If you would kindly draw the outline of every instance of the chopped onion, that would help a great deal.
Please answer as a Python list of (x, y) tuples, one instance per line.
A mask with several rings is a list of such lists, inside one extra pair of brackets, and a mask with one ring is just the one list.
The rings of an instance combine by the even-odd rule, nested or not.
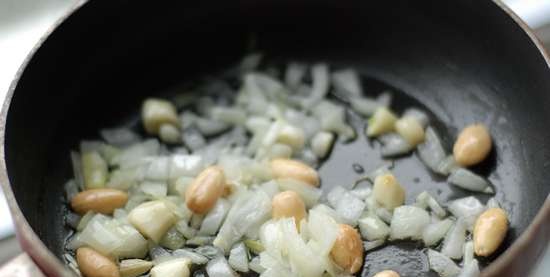
[(421, 124), (423, 128), (426, 128), (428, 126), (429, 122), (429, 116), (423, 111), (419, 109), (415, 108), (409, 108), (405, 110), (402, 116), (403, 117), (410, 117), (414, 118)]
[(469, 263), (464, 265), (464, 266), (459, 276), (457, 277), (478, 277), (481, 275), (480, 272), (478, 261), (475, 259), (474, 259)]
[(230, 125), (225, 122), (224, 122), (217, 120), (207, 118), (197, 117), (195, 121), (196, 126), (201, 134), (205, 136), (210, 136), (217, 135), (229, 129)]
[(423, 208), (429, 207), (435, 215), (439, 217), (440, 218), (442, 218), (446, 216), (446, 212), (436, 200), (428, 192), (424, 191), (418, 195), (416, 200), (418, 205), (419, 205)]
[(362, 214), (366, 206), (365, 202), (364, 202), (353, 194), (347, 191), (345, 191), (338, 200), (337, 205), (336, 203), (335, 209), (345, 223), (352, 226), (357, 226), (357, 222)]
[(364, 188), (356, 188), (352, 190), (350, 190), (351, 193), (357, 197), (362, 200), (366, 200), (371, 194), (372, 193), (372, 189), (367, 187), (362, 187)]
[(322, 194), (321, 190), (303, 182), (294, 179), (286, 178), (281, 179), (276, 180), (278, 184), (281, 191), (290, 190), (295, 192), (299, 194), (304, 201), (307, 207), (311, 207), (315, 205), (318, 201)]
[(310, 208), (310, 212), (314, 210), (325, 214), (332, 218), (338, 223), (344, 223), (344, 221), (336, 211), (328, 206), (324, 204), (321, 204), (317, 205), (311, 209)]
[(218, 199), (215, 205), (208, 213), (203, 220), (198, 235), (215, 235), (218, 231), (221, 225), (231, 206), (229, 202), (225, 199)]
[(179, 129), (175, 126), (171, 124), (162, 124), (159, 129), (159, 138), (164, 142), (170, 144), (174, 144), (181, 143), (181, 134)]
[(392, 222), (393, 215), (391, 211), (387, 210), (386, 208), (378, 207), (375, 212), (376, 216), (377, 216), (385, 222), (389, 224)]
[(345, 122), (345, 109), (341, 106), (327, 100), (325, 100), (316, 105), (313, 109), (313, 114), (317, 116), (320, 121), (321, 127), (324, 131), (335, 132), (345, 140), (352, 139), (356, 137), (355, 130)]
[(366, 252), (373, 250), (385, 244), (385, 240), (380, 239), (382, 240), (369, 241), (365, 241), (363, 242), (364, 248)]
[(489, 193), (494, 193), (494, 191), (487, 180), (469, 170), (462, 168), (460, 168), (452, 172), (447, 181), (452, 184), (467, 190), (478, 192)]
[(466, 225), (468, 230), (472, 231), (474, 224), (478, 216), (486, 209), (479, 200), (472, 196), (463, 198), (457, 199), (449, 203), (448, 209), (455, 217), (463, 219)]
[(221, 248), (226, 252), (229, 252), (231, 246), (236, 242), (253, 226), (267, 219), (271, 212), (271, 200), (267, 194), (260, 190), (253, 192), (245, 192), (238, 198), (229, 211), (228, 215), (214, 241), (214, 246)]
[(352, 109), (358, 113), (364, 116), (372, 116), (378, 108), (383, 107), (381, 103), (374, 99), (363, 97), (354, 97), (352, 96), (349, 101)]
[(338, 203), (339, 199), (341, 199), (343, 195), (347, 190), (341, 186), (336, 186), (326, 195), (329, 204), (333, 207), (336, 207)]
[(486, 209), (495, 208), (499, 208), (501, 207), (498, 201), (499, 200), (495, 200), (497, 199), (493, 197), (489, 199), (486, 204)]
[(307, 109), (309, 109), (313, 107), (317, 104), (323, 99), (324, 99), (328, 91), (330, 84), (328, 66), (325, 64), (314, 64), (311, 69), (313, 82), (310, 95), (302, 102), (302, 106)]
[(122, 190), (127, 190), (129, 189), (139, 182), (145, 179), (145, 175), (147, 164), (142, 166), (138, 166), (124, 169), (117, 169), (112, 171), (109, 179), (106, 185), (107, 187)]
[(123, 149), (121, 153), (113, 158), (112, 161), (113, 165), (117, 165), (122, 167), (128, 164), (135, 164), (135, 161), (141, 160), (142, 158), (154, 156), (158, 155), (160, 148), (159, 142), (155, 139), (150, 139), (139, 143), (133, 144), (127, 148)]
[(447, 218), (447, 219), (432, 223), (425, 228), (422, 235), (423, 241), (426, 246), (433, 246), (443, 239), (449, 230), (453, 225), (453, 221)]
[(197, 248), (196, 247), (195, 252), (208, 258), (209, 259), (213, 259), (224, 255), (223, 251), (219, 248), (212, 246), (201, 246)]
[(143, 192), (148, 195), (155, 199), (166, 197), (167, 193), (167, 185), (166, 183), (158, 182), (154, 182), (146, 181), (141, 184), (140, 187)]
[(236, 273), (232, 270), (224, 256), (220, 256), (208, 262), (207, 266), (206, 267), (206, 271), (209, 277), (235, 277)]
[(91, 219), (82, 232), (79, 237), (81, 241), (95, 250), (105, 255), (120, 258), (142, 258), (145, 256), (147, 249), (147, 242), (141, 234), (135, 229), (129, 225), (122, 224), (116, 220), (100, 214), (97, 214)]
[(211, 245), (213, 242), (215, 238), (211, 236), (196, 236), (186, 241), (186, 245), (191, 246), (202, 246)]
[(205, 138), (203, 136), (196, 128), (192, 127), (185, 129), (182, 132), (182, 139), (184, 144), (192, 151), (196, 151), (200, 149), (205, 147), (207, 143)]
[(279, 143), (276, 143), (271, 146), (269, 150), (268, 157), (269, 159), (273, 159), (282, 158), (287, 159), (291, 157), (293, 152), (292, 148), (288, 145)]
[(249, 271), (248, 264), (248, 255), (247, 250), (244, 244), (242, 243), (238, 243), (231, 249), (228, 260), (229, 265), (235, 270), (241, 272), (247, 272)]
[(200, 265), (205, 264), (208, 262), (208, 258), (200, 254), (194, 252), (190, 249), (177, 249), (172, 252), (172, 256), (176, 258), (185, 258), (189, 259), (192, 263), (192, 264), (196, 264)]
[(292, 89), (296, 89), (301, 83), (303, 78), (305, 75), (307, 70), (307, 66), (303, 64), (297, 63), (289, 63), (285, 72), (285, 83), (288, 87)]
[(308, 231), (311, 238), (310, 243), (313, 241), (317, 242), (318, 246), (317, 253), (321, 256), (325, 256), (329, 254), (337, 238), (339, 230), (338, 226), (335, 220), (331, 217), (319, 211), (315, 210), (311, 210), (308, 217), (307, 226)]
[(459, 168), (459, 166), (456, 162), (453, 155), (450, 155), (446, 157), (446, 158), (442, 160), (438, 166), (437, 172), (445, 176), (447, 176)]
[(360, 80), (358, 75), (356, 71), (352, 69), (342, 69), (344, 70), (334, 71), (331, 75), (331, 79), (332, 83), (336, 90), (344, 93), (349, 96), (362, 96), (363, 92)]
[(402, 239), (406, 239), (410, 238), (416, 240), (421, 239), (424, 228), (430, 223), (430, 217), (428, 213), (424, 210), (417, 207), (411, 206), (400, 206), (394, 210), (394, 211), (390, 226), (390, 238), (393, 240)]
[(189, 226), (187, 221), (185, 220), (181, 220), (175, 224), (176, 229), (182, 234), (185, 238), (190, 239), (196, 236), (196, 235), (198, 231), (195, 229)]
[(193, 177), (199, 174), (200, 172), (205, 166), (204, 162), (202, 157), (198, 155), (187, 155), (177, 154), (172, 156), (170, 165), (169, 174), (169, 179), (175, 179), (182, 176), (191, 176)]
[(318, 158), (322, 158), (326, 157), (329, 153), (332, 147), (334, 140), (334, 136), (332, 133), (323, 131), (316, 134), (313, 137), (310, 142), (312, 151), (313, 151)]
[(464, 248), (464, 259), (463, 257), (464, 265), (465, 267), (475, 260), (474, 257), (474, 246), (473, 241), (469, 241), (465, 243)]
[(417, 146), (418, 154), (421, 160), (428, 168), (434, 172), (439, 173), (439, 166), (444, 159), (447, 155), (444, 149), (440, 138), (432, 127), (427, 127), (425, 134), (425, 141)]
[(244, 125), (247, 119), (246, 114), (243, 110), (236, 108), (232, 108), (216, 106), (210, 110), (210, 114), (212, 119), (229, 124), (236, 125)]
[(444, 255), (432, 249), (428, 249), (428, 258), (430, 269), (438, 273), (440, 277), (457, 277), (460, 273), (460, 269), (451, 259)]
[(265, 268), (261, 266), (260, 261), (260, 256), (256, 256), (251, 260), (249, 264), (249, 268), (253, 271), (260, 274), (265, 271)]
[(375, 216), (368, 216), (359, 220), (359, 227), (362, 237), (370, 241), (377, 240), (384, 240), (388, 236), (390, 232), (390, 228), (381, 220)]
[(181, 248), (185, 243), (185, 240), (182, 234), (178, 232), (176, 228), (173, 227), (166, 233), (160, 241), (159, 244), (161, 246), (169, 249), (174, 250)]
[(390, 107), (391, 105), (392, 99), (393, 97), (391, 91), (386, 91), (388, 90), (381, 92), (377, 97), (377, 102), (378, 102), (384, 107)]
[(382, 157), (393, 157), (406, 154), (410, 152), (413, 148), (403, 137), (395, 133), (391, 133), (380, 136), (378, 139), (383, 144), (380, 150)]
[(466, 226), (462, 218), (458, 218), (458, 219), (450, 230), (447, 234), (444, 241), (442, 246), (441, 253), (453, 259), (457, 260), (462, 258), (463, 254), (463, 249), (466, 238)]

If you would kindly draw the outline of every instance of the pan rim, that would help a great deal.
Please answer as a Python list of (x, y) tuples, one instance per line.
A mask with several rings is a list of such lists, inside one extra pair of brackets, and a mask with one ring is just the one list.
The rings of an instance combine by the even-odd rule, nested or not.
[[(50, 35), (68, 18), (85, 5), (91, 1), (87, 0), (79, 0), (62, 15), (44, 34), (27, 55), (14, 76), (5, 97), (0, 114), (0, 182), (8, 203), (15, 225), (18, 239), (24, 251), (29, 254), (45, 273), (63, 277), (76, 276), (65, 266), (63, 262), (52, 253), (34, 231), (26, 219), (18, 205), (9, 180), (5, 156), (5, 133), (8, 113), (12, 99), (20, 79), (31, 60)], [(532, 257), (528, 257), (522, 261), (525, 267), (533, 265), (542, 252), (547, 247), (550, 232), (546, 232), (545, 226), (550, 229), (550, 195), (549, 195), (529, 225), (505, 251), (487, 267), (482, 271), (482, 276), (509, 276), (510, 265), (518, 264), (517, 257), (521, 256), (526, 250), (534, 246), (534, 239), (543, 235), (547, 240), (542, 247), (540, 245)], [(550, 56), (540, 40), (536, 36), (531, 28), (513, 11), (501, 0), (491, 0), (494, 4), (508, 15), (529, 38), (537, 49), (550, 69)], [(536, 258), (534, 261), (527, 258)]]

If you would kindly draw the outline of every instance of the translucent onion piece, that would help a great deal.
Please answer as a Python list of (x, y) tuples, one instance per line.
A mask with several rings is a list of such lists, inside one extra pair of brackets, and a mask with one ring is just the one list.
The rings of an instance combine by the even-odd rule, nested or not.
[(480, 272), (478, 261), (475, 259), (474, 259), (469, 263), (464, 265), (464, 266), (459, 276), (460, 277), (478, 277), (481, 275)]
[(313, 82), (312, 80), (312, 87), (310, 95), (303, 101), (302, 106), (307, 109), (311, 108), (317, 104), (323, 99), (324, 99), (328, 91), (330, 83), (329, 76), (328, 66), (325, 64), (314, 64), (311, 69)]
[(447, 234), (444, 241), (441, 249), (441, 253), (453, 259), (458, 260), (462, 258), (463, 254), (463, 248), (465, 243), (466, 237), (466, 226), (463, 219), (459, 218), (454, 224)]
[(334, 71), (331, 75), (331, 79), (332, 83), (336, 90), (343, 92), (349, 96), (362, 96), (363, 92), (359, 76), (355, 70), (351, 69), (342, 69), (344, 70)]
[(375, 249), (385, 244), (385, 240), (376, 240), (374, 241), (365, 241), (363, 242), (365, 251), (367, 252)]
[(165, 181), (167, 180), (169, 176), (170, 166), (170, 162), (171, 162), (169, 157), (158, 157), (153, 159), (152, 159), (151, 163), (150, 163), (145, 175), (145, 178), (149, 180), (156, 181)]
[(359, 220), (359, 227), (362, 237), (369, 241), (378, 240), (384, 240), (390, 234), (390, 229), (387, 224), (375, 216), (368, 216)]
[(249, 264), (249, 268), (253, 271), (260, 274), (265, 271), (265, 268), (261, 266), (260, 261), (260, 256), (256, 256), (251, 260)]
[(345, 223), (352, 226), (357, 226), (357, 222), (365, 209), (366, 205), (367, 204), (353, 194), (347, 191), (342, 194), (341, 198), (339, 198), (337, 203), (335, 207), (336, 212), (337, 212)]
[(460, 269), (451, 259), (444, 255), (432, 249), (428, 249), (428, 258), (430, 269), (436, 272), (442, 277), (457, 277), (460, 273)]
[(194, 252), (190, 249), (177, 249), (172, 252), (172, 256), (176, 257), (177, 258), (186, 258), (190, 260), (192, 264), (196, 264), (200, 265), (205, 264), (208, 262), (208, 258), (200, 254)]
[(419, 205), (423, 206), (423, 208), (429, 207), (435, 215), (439, 217), (439, 218), (443, 218), (446, 216), (446, 212), (432, 195), (431, 196), (428, 192), (424, 191), (417, 196), (417, 205)]
[(147, 195), (148, 195), (155, 199), (166, 197), (167, 193), (167, 185), (166, 183), (145, 181), (140, 186), (141, 190)]
[(422, 126), (422, 127), (426, 128), (428, 126), (429, 122), (429, 116), (423, 111), (419, 109), (415, 108), (409, 108), (405, 110), (402, 116), (403, 117), (412, 117), (416, 119)]
[(296, 89), (301, 83), (303, 78), (305, 75), (307, 70), (307, 66), (303, 64), (297, 63), (289, 63), (285, 72), (285, 78), (284, 78), (286, 86), (292, 89)]
[(417, 207), (411, 206), (402, 206), (395, 209), (393, 215), (390, 226), (390, 237), (392, 240), (401, 239), (406, 239), (410, 238), (416, 240), (421, 239), (424, 228), (430, 223), (430, 217), (428, 213), (424, 210)]
[(457, 218), (462, 218), (467, 227), (468, 230), (472, 231), (474, 224), (478, 217), (485, 209), (485, 208), (478, 199), (472, 196), (468, 196), (470, 197), (461, 198), (450, 202), (448, 206), (448, 210)]
[(199, 235), (215, 235), (218, 231), (225, 217), (229, 211), (231, 204), (225, 199), (218, 199), (215, 205), (208, 213), (203, 220), (200, 228), (198, 232)]
[(391, 133), (380, 136), (378, 139), (383, 144), (380, 150), (382, 157), (393, 157), (403, 155), (409, 153), (413, 148), (403, 137), (395, 133)]
[(206, 271), (209, 277), (235, 277), (236, 275), (234, 271), (232, 270), (224, 256), (220, 256), (208, 262), (206, 266)]
[(378, 108), (382, 107), (383, 105), (376, 100), (374, 99), (363, 97), (351, 97), (349, 103), (350, 101), (351, 108), (358, 113), (364, 116), (372, 116)]
[(428, 168), (434, 172), (439, 173), (439, 166), (441, 162), (445, 159), (447, 155), (444, 149), (440, 138), (432, 127), (427, 127), (425, 134), (425, 141), (417, 146), (417, 152), (421, 160)]
[(267, 219), (271, 212), (271, 200), (267, 194), (260, 190), (253, 192), (245, 192), (238, 198), (231, 208), (219, 232), (214, 241), (214, 245), (228, 252), (231, 246), (236, 242), (252, 227)]
[(438, 166), (437, 172), (445, 176), (447, 176), (459, 168), (459, 166), (456, 162), (453, 155), (450, 155), (443, 159)]
[(310, 185), (299, 181), (294, 179), (290, 179), (284, 178), (286, 179), (278, 179), (277, 182), (281, 191), (290, 190), (294, 191), (300, 195), (304, 201), (307, 207), (311, 207), (315, 205), (318, 201), (322, 194), (321, 190)]
[(422, 237), (425, 245), (428, 246), (433, 246), (443, 239), (449, 230), (453, 225), (453, 221), (450, 219), (445, 219), (441, 221), (434, 222), (429, 225), (424, 229)]
[(241, 272), (247, 272), (249, 271), (248, 264), (248, 255), (247, 250), (244, 244), (242, 243), (238, 243), (231, 249), (228, 260), (229, 265), (235, 270)]
[(499, 200), (495, 200), (497, 199), (493, 197), (489, 199), (486, 204), (486, 209), (495, 208), (499, 208), (501, 207), (498, 201)]
[(135, 164), (135, 161), (142, 159), (142, 158), (154, 156), (158, 155), (160, 148), (159, 142), (155, 139), (150, 139), (144, 141), (140, 143), (133, 144), (127, 148), (123, 149), (121, 153), (113, 158), (112, 161), (113, 165), (124, 166), (131, 163)]
[(469, 170), (462, 168), (460, 168), (452, 172), (447, 181), (452, 184), (467, 190), (478, 192), (489, 193), (494, 193), (494, 190), (486, 179), (476, 174)]
[(465, 243), (464, 248), (464, 254), (463, 256), (464, 266), (470, 265), (469, 264), (474, 261), (474, 246), (473, 241), (469, 241)]

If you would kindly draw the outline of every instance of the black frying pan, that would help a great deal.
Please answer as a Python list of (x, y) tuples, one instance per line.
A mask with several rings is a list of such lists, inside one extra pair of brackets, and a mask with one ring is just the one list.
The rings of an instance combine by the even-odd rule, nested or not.
[[(68, 230), (64, 225), (63, 182), (71, 176), (69, 151), (80, 139), (96, 137), (99, 128), (135, 121), (141, 101), (146, 97), (174, 86), (220, 70), (237, 62), (250, 47), (250, 36), (255, 34), (255, 48), (261, 50), (275, 64), (291, 60), (325, 61), (332, 65), (356, 67), (363, 75), (367, 93), (377, 93), (385, 87), (396, 91), (395, 109), (399, 110), (410, 105), (421, 106), (432, 113), (449, 149), (459, 129), (472, 122), (482, 122), (488, 125), (496, 144), (490, 158), (474, 170), (486, 175), (496, 187), (496, 197), (510, 214), (511, 229), (501, 250), (493, 259), (509, 247), (485, 272), (485, 276), (525, 276), (549, 240), (550, 207), (543, 205), (550, 189), (550, 72), (545, 54), (524, 25), (499, 4), (488, 0), (430, 1), (337, 1), (333, 0), (275, 1), (168, 1), (158, 2), (130, 0), (105, 1), (97, 0), (88, 2), (66, 19), (42, 44), (24, 66), (12, 88), (2, 114), (5, 166), (11, 186), (6, 186), (23, 245), (43, 270), (53, 276), (62, 275), (60, 264), (53, 256), (61, 258)], [(324, 187), (351, 183), (358, 175), (351, 167), (354, 162), (370, 170), (381, 163), (376, 147), (360, 137), (355, 143), (336, 146), (331, 157), (320, 169)], [(426, 263), (417, 245), (405, 243), (393, 245), (367, 255), (363, 276), (369, 276), (381, 269), (392, 267), (406, 276), (428, 276)], [(466, 192), (451, 187), (425, 169), (414, 154), (398, 161), (395, 172), (407, 189), (408, 201), (423, 190), (428, 190), (447, 200), (465, 196)]]

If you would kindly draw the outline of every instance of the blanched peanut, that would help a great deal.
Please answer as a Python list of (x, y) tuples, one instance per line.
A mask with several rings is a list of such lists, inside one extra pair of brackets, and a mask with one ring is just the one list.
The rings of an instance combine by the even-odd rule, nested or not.
[(82, 153), (81, 158), (82, 168), (82, 172), (84, 180), (84, 187), (87, 189), (101, 188), (105, 186), (108, 178), (108, 167), (107, 163), (97, 151), (91, 151)]
[(164, 235), (175, 223), (177, 219), (173, 212), (173, 208), (170, 206), (174, 204), (167, 201), (157, 200), (143, 203), (133, 209), (128, 216), (128, 220), (141, 234), (157, 243), (159, 242)]
[(89, 211), (93, 211), (98, 213), (107, 214), (112, 214), (115, 209), (123, 207), (126, 203), (128, 199), (128, 196), (126, 192), (114, 189), (101, 188), (99, 189), (92, 189), (84, 191), (79, 193), (71, 199), (71, 206), (73, 210), (77, 213), (82, 215)]
[(275, 179), (284, 178), (288, 178), (298, 180), (313, 186), (319, 186), (319, 178), (316, 170), (301, 162), (295, 160), (289, 159), (275, 159), (271, 161), (271, 166), (272, 174)]
[(337, 238), (331, 251), (331, 256), (334, 262), (348, 274), (353, 274), (359, 271), (363, 263), (363, 254), (364, 250), (362, 241), (358, 231), (349, 225), (345, 224), (339, 224), (339, 232)]
[(126, 260), (122, 260), (120, 263), (120, 273), (121, 277), (135, 277), (140, 276), (145, 273), (149, 271), (152, 268), (153, 264), (152, 262), (140, 259), (128, 259)]
[(374, 275), (373, 277), (400, 277), (400, 276), (397, 272), (390, 270), (384, 270)]
[(113, 261), (90, 248), (86, 247), (82, 247), (77, 249), (76, 255), (76, 259), (80, 270), (84, 277), (120, 277), (119, 271), (117, 265)]
[(284, 191), (274, 196), (272, 200), (272, 217), (276, 219), (283, 218), (288, 218), (293, 217), (295, 221), (297, 227), (299, 228), (300, 222), (306, 215), (306, 210), (305, 205), (302, 199), (296, 192), (292, 191)]
[(377, 176), (374, 182), (373, 193), (375, 200), (381, 205), (385, 208), (391, 211), (395, 208), (403, 205), (405, 198), (405, 192), (404, 188), (400, 185), (395, 177), (391, 174), (386, 174)]
[(492, 145), (492, 141), (489, 133), (486, 127), (481, 124), (474, 124), (476, 125), (471, 125), (462, 130), (457, 139), (454, 145), (453, 150), (454, 157), (457, 163), (462, 166), (469, 166), (477, 164), (484, 160), (490, 152)]
[(147, 133), (154, 134), (158, 134), (161, 124), (170, 124), (176, 127), (178, 126), (178, 118), (176, 109), (174, 105), (170, 102), (162, 99), (157, 99), (151, 98), (144, 101), (142, 108), (142, 119), (144, 127)]
[(485, 257), (490, 255), (495, 251), (496, 251), (504, 239), (508, 229), (508, 221), (506, 212), (502, 209), (498, 208), (491, 208), (482, 213), (478, 218), (475, 224), (473, 234), (474, 248), (476, 255)]
[(412, 117), (404, 117), (400, 119), (395, 123), (395, 128), (396, 132), (406, 140), (413, 147), (423, 142), (425, 137), (424, 130), (422, 126), (418, 121), (418, 120)]
[(199, 214), (203, 214), (209, 211), (215, 204), (217, 200), (221, 197), (224, 192), (225, 184), (226, 186), (225, 177), (223, 171), (219, 166), (211, 166), (202, 171), (187, 188), (185, 194), (185, 200), (187, 207), (195, 213)]
[(366, 133), (368, 137), (374, 137), (390, 132), (394, 130), (394, 126), (397, 119), (396, 115), (388, 109), (384, 107), (379, 107), (375, 112), (371, 118), (369, 119), (367, 128)]

